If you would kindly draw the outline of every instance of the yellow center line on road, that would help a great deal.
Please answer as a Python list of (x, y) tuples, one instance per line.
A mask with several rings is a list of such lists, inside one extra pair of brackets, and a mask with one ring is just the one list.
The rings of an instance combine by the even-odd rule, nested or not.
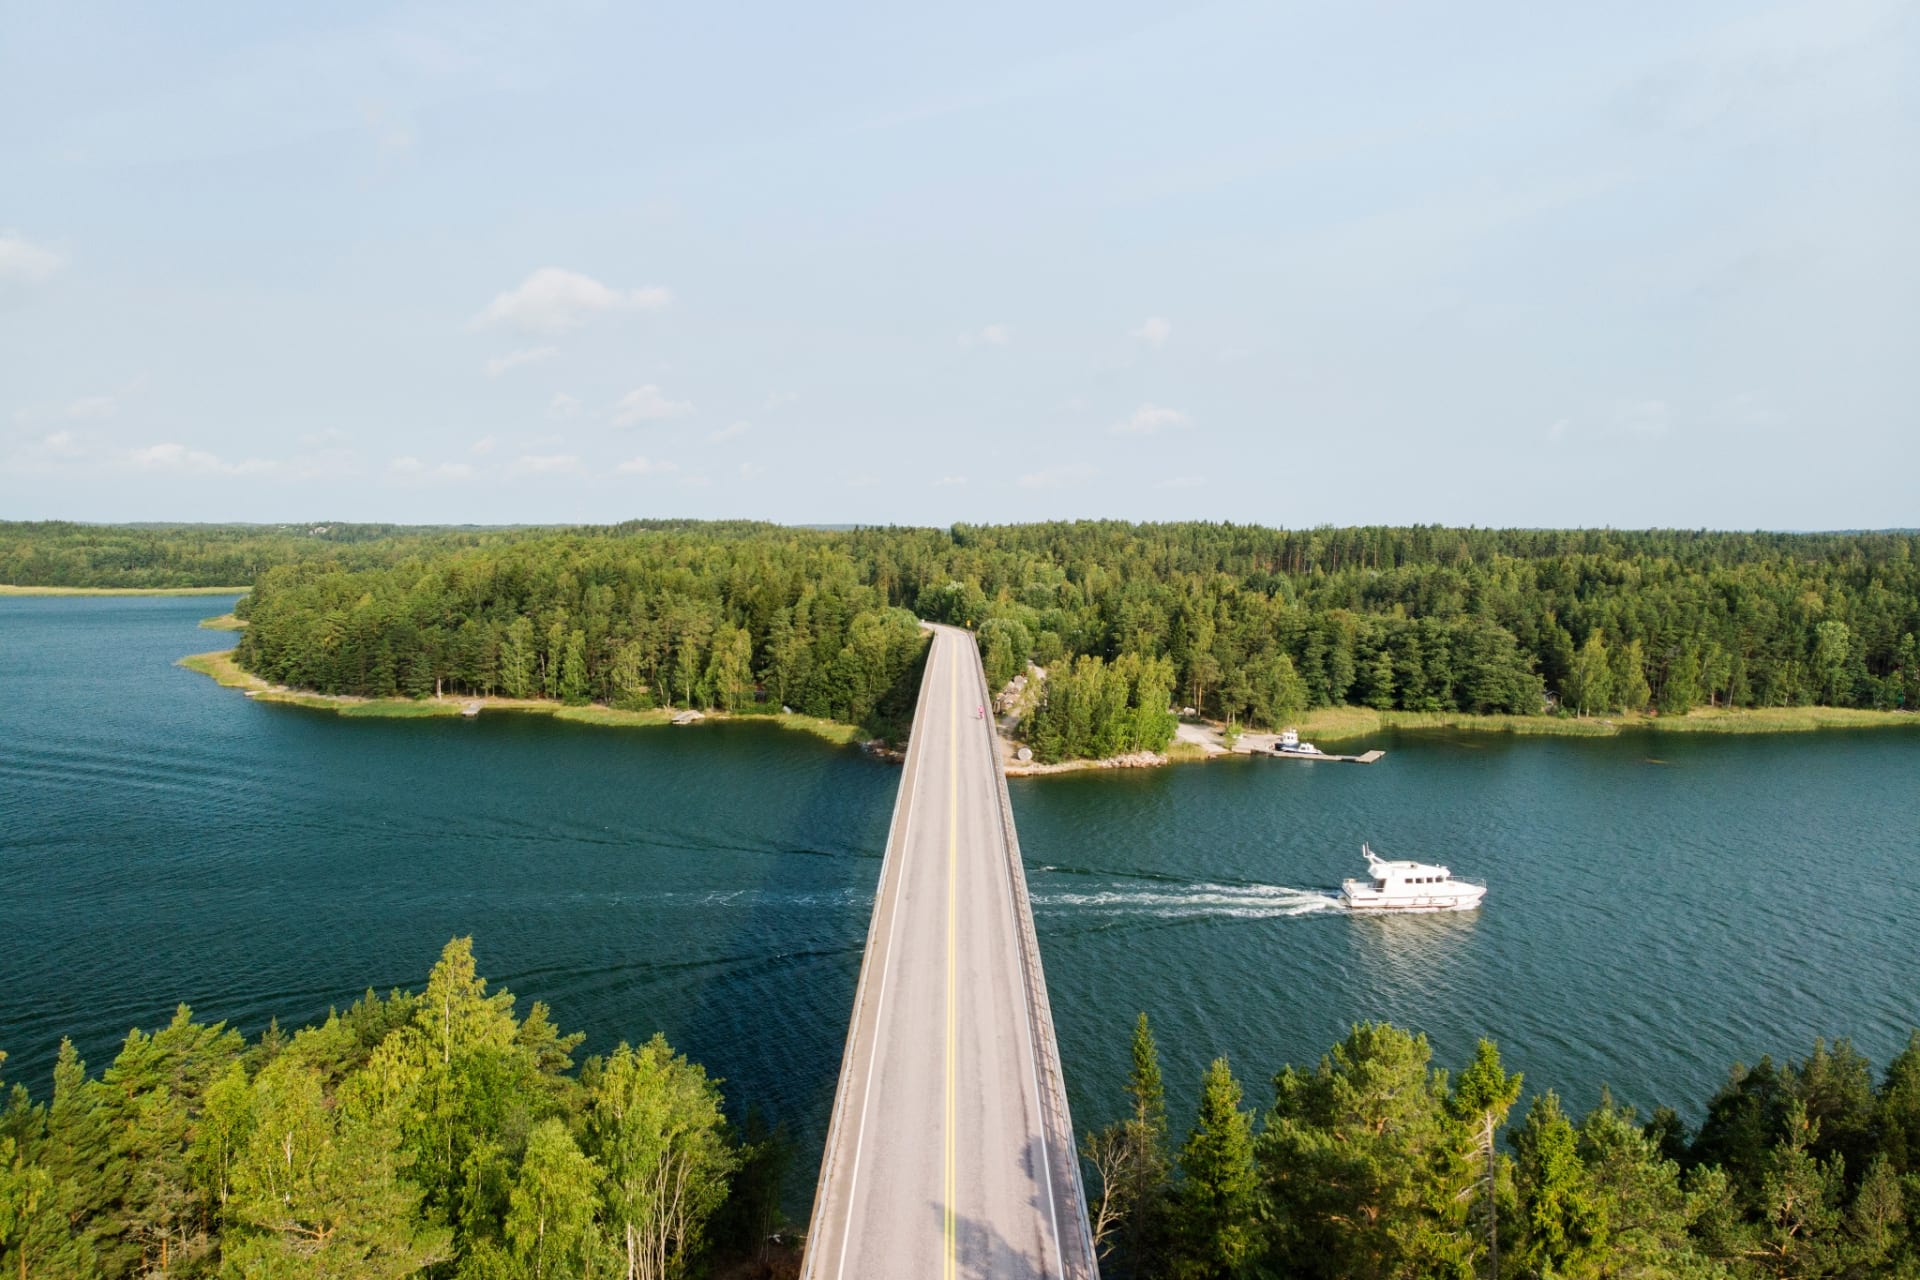
[(946, 1280), (954, 1280), (958, 1269), (955, 1226), (956, 1170), (956, 1054), (957, 905), (958, 723), (958, 661), (950, 661), (949, 821), (946, 1036), (945, 1087), (945, 1229), (943, 1273)]

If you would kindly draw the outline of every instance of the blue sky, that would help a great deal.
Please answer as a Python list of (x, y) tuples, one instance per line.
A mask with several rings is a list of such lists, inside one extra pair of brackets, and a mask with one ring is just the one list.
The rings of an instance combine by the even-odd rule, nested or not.
[(167, 6), (0, 2), (0, 517), (547, 522), (676, 515), (936, 524), (1081, 516), (1259, 521), (1818, 528), (1920, 525), (1920, 7), (1883, 0), (1747, 5), (1259, 5), (677, 6), (422, 4)]

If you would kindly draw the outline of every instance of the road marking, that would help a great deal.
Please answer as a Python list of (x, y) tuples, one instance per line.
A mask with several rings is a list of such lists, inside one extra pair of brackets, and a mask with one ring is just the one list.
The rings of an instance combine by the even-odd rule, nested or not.
[[(880, 1056), (880, 1033), (897, 932), (899, 884), (904, 881), (906, 848), (920, 785), (921, 773), (916, 759), (910, 793), (906, 797), (908, 808), (900, 827), (901, 838), (899, 850), (888, 850), (900, 854), (897, 867), (888, 866), (892, 859), (884, 858), (880, 895), (883, 899), (887, 888), (885, 872), (891, 869), (897, 871), (893, 906), (887, 922), (885, 963), (881, 964), (881, 978), (873, 1024), (873, 1051), (869, 1056), (853, 1150), (846, 1203), (847, 1211), (836, 1271), (836, 1280), (844, 1280), (848, 1246), (851, 1239), (866, 1121), (871, 1102), (874, 1071)], [(849, 1030), (850, 1039), (858, 1035), (857, 1025)], [(909, 755), (916, 753), (916, 745), (910, 740)], [(929, 663), (933, 662), (933, 652), (930, 648)]]
[(957, 1268), (954, 1203), (957, 1193), (956, 1158), (956, 1021), (958, 817), (958, 661), (950, 664), (950, 765), (947, 950), (945, 1113), (945, 1222), (944, 1277), (954, 1280)]

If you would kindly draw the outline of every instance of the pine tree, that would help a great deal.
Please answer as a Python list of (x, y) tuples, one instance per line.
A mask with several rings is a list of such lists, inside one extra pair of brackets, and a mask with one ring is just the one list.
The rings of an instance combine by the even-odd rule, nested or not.
[(1578, 1153), (1575, 1130), (1562, 1113), (1557, 1095), (1552, 1090), (1536, 1097), (1519, 1132), (1515, 1135), (1516, 1175), (1523, 1213), (1524, 1235), (1518, 1255), (1534, 1275), (1577, 1274), (1586, 1268), (1588, 1259), (1605, 1257), (1609, 1247), (1606, 1215)]
[(1177, 1159), (1181, 1175), (1173, 1196), (1174, 1257), (1171, 1273), (1186, 1280), (1222, 1280), (1237, 1275), (1256, 1249), (1257, 1187), (1251, 1114), (1240, 1108), (1242, 1092), (1224, 1057), (1214, 1060), (1204, 1075), (1196, 1122)]
[(533, 626), (525, 616), (516, 616), (507, 628), (501, 649), (500, 664), (500, 682), (503, 693), (510, 698), (525, 698), (533, 696), (536, 691), (534, 674), (535, 662)]

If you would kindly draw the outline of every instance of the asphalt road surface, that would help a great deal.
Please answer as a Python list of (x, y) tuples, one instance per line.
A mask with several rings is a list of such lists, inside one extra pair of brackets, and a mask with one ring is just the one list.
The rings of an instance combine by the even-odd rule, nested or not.
[(974, 640), (966, 630), (935, 628), (881, 879), (809, 1235), (804, 1274), (807, 1280), (897, 1280), (994, 1276), (998, 1280), (1090, 1280), (1096, 1273), (1053, 1038), (999, 766), (999, 750)]

